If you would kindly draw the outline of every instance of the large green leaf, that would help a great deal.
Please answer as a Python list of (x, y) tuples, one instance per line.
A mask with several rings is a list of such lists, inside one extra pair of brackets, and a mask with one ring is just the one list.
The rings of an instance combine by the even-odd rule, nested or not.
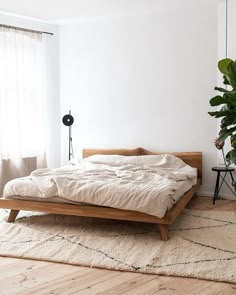
[(231, 98), (236, 97), (236, 91), (234, 90), (230, 90), (232, 91), (228, 91), (223, 94), (223, 97), (226, 98)]
[(227, 76), (225, 75), (223, 75), (223, 84), (228, 85), (230, 85), (230, 82)]
[(230, 97), (228, 98), (235, 97), (236, 97), (236, 91), (235, 90), (231, 90), (226, 92), (222, 95), (225, 97)]
[(228, 74), (226, 74), (228, 81), (229, 79), (230, 85), (234, 88), (232, 89), (236, 89), (236, 63), (234, 62), (230, 62), (232, 63), (229, 63), (228, 67), (227, 71), (228, 69)]
[(226, 116), (235, 117), (236, 119), (236, 110), (229, 110), (227, 111), (222, 111), (208, 112), (208, 114), (215, 117), (216, 118), (224, 117)]
[(218, 96), (213, 97), (210, 101), (210, 105), (213, 106), (217, 106), (223, 104), (225, 104), (226, 103), (223, 97), (218, 95)]
[(236, 149), (233, 149), (227, 153), (226, 158), (226, 159), (229, 164), (233, 164), (236, 163)]
[(214, 90), (216, 90), (220, 92), (229, 92), (229, 90), (219, 87), (215, 87)]
[(221, 60), (218, 63), (218, 67), (221, 73), (225, 75), (229, 74), (228, 73), (228, 66), (234, 61), (228, 58), (226, 58)]
[(221, 143), (227, 139), (227, 137), (231, 136), (236, 130), (236, 126), (234, 127), (233, 127), (229, 129), (225, 128), (220, 130), (219, 136), (218, 140), (220, 144)]
[(222, 118), (220, 127), (222, 128), (222, 129), (232, 125), (235, 125), (236, 123), (236, 117), (232, 117), (229, 116)]
[(223, 96), (224, 100), (225, 103), (230, 105), (231, 106), (236, 107), (236, 92), (234, 91), (230, 91), (226, 93), (225, 92)]
[(235, 91), (229, 91), (231, 92), (224, 93), (223, 97), (219, 95), (218, 95), (214, 97), (210, 100), (210, 105), (213, 106), (218, 106), (224, 104), (228, 104), (229, 106), (225, 109), (223, 110), (228, 110), (232, 109), (229, 107), (231, 106), (235, 107), (236, 105), (236, 95)]
[(236, 134), (232, 135), (230, 139), (232, 148), (236, 149), (236, 135), (234, 135)]

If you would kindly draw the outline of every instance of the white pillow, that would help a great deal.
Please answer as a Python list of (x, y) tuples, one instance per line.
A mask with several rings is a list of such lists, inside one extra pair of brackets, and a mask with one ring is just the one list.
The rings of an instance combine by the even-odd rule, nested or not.
[(153, 155), (133, 156), (111, 155), (103, 155), (97, 154), (99, 155), (94, 155), (84, 159), (86, 161), (96, 164), (103, 164), (113, 166), (135, 165), (140, 166), (147, 166), (158, 165), (159, 167), (168, 168), (180, 168), (188, 166), (179, 158), (173, 155), (167, 154)]

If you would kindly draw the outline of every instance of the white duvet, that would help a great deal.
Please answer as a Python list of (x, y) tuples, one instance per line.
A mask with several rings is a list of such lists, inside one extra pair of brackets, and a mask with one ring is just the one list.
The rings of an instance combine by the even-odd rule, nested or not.
[(80, 161), (80, 162), (57, 169), (41, 169), (33, 171), (30, 176), (13, 180), (7, 183), (4, 190), (4, 197), (8, 198), (12, 196), (29, 196), (43, 199), (45, 200), (57, 197), (73, 202), (85, 203), (122, 209), (138, 211), (153, 215), (162, 218), (167, 210), (177, 201), (176, 192), (183, 183), (191, 183), (191, 186), (185, 186), (183, 193), (196, 183), (197, 177), (197, 169), (187, 165), (180, 159), (172, 155), (155, 155), (126, 157), (124, 156), (114, 156), (96, 155)]

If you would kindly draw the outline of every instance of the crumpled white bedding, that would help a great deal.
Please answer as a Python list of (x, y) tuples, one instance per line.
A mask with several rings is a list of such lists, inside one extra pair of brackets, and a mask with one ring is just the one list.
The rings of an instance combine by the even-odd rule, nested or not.
[(162, 218), (165, 214), (176, 202), (181, 195), (177, 192), (181, 187), (181, 194), (183, 194), (195, 184), (197, 180), (197, 169), (187, 165), (180, 159), (172, 155), (123, 156), (113, 155), (96, 155), (67, 166), (57, 169), (41, 169), (33, 171), (30, 176), (13, 180), (7, 183), (4, 190), (4, 198), (8, 198), (14, 196), (30, 196), (46, 200), (54, 198), (60, 198), (69, 202), (85, 203), (122, 209), (138, 211), (142, 212)]

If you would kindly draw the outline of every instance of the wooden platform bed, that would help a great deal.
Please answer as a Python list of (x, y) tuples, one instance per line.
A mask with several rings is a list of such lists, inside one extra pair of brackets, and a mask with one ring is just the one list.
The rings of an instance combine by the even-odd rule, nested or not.
[[(200, 185), (202, 180), (202, 152), (179, 152), (175, 153), (170, 153), (182, 159), (187, 164), (198, 169), (198, 179), (197, 184), (192, 187), (188, 192), (184, 194), (176, 204), (167, 212), (163, 218), (160, 218), (143, 213), (134, 211), (124, 210), (107, 207), (103, 207), (88, 205), (79, 205), (59, 203), (16, 200), (0, 199), (0, 208), (11, 209), (8, 219), (8, 222), (14, 222), (20, 210), (33, 211), (37, 211), (56, 214), (70, 215), (79, 216), (101, 218), (132, 221), (153, 223), (158, 225), (161, 239), (165, 242), (168, 238), (167, 233), (167, 226), (173, 223), (196, 192)], [(83, 158), (97, 154), (113, 154), (129, 156), (133, 156), (162, 154), (167, 152), (158, 153), (154, 153), (141, 148), (135, 149), (83, 149)]]

